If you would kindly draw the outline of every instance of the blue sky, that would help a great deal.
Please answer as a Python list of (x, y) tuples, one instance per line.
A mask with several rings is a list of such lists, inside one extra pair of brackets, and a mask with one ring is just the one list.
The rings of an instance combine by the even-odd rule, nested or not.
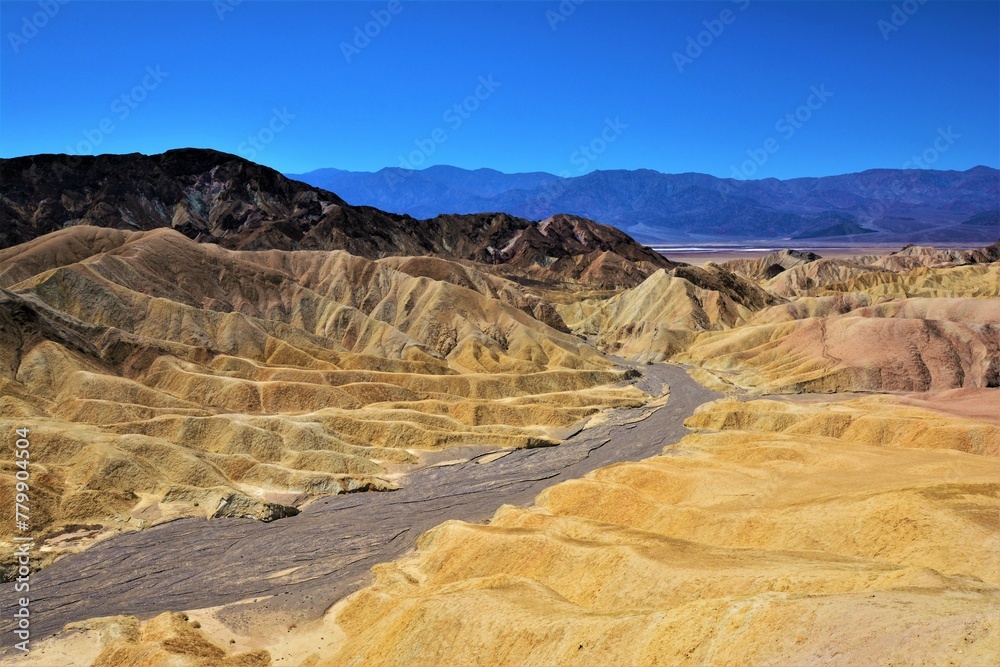
[(243, 156), (289, 173), (329, 166), (355, 170), (440, 164), (574, 175), (598, 169), (640, 168), (756, 178), (814, 176), (899, 166), (965, 169), (979, 164), (1000, 167), (1000, 3), (944, 1), (828, 2), (573, 2), (266, 2), (229, 0), (178, 2), (104, 2), (46, 0), (0, 3), (0, 156), (47, 152), (97, 153), (156, 152), (183, 146), (209, 147)]

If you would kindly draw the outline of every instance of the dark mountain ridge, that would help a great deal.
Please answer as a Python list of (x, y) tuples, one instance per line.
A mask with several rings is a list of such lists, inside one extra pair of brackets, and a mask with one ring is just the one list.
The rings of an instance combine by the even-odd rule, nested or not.
[(617, 229), (575, 216), (554, 216), (541, 223), (503, 213), (440, 215), (426, 221), (369, 207), (349, 205), (335, 193), (284, 177), (274, 170), (225, 153), (200, 149), (180, 149), (150, 156), (140, 154), (85, 156), (39, 155), (0, 160), (0, 247), (10, 247), (68, 226), (83, 225), (138, 230), (172, 227), (192, 239), (241, 250), (344, 250), (366, 258), (431, 255), (504, 267), (534, 277), (543, 269), (546, 278), (581, 280), (603, 288), (636, 284), (654, 270), (675, 265)]

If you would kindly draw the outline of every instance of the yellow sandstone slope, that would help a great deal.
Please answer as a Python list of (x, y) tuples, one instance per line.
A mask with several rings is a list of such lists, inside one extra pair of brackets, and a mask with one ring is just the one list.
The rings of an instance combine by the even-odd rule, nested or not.
[(786, 316), (770, 317), (768, 313), (782, 306), (758, 313), (755, 321), (766, 321), (727, 331), (702, 334), (689, 349), (674, 358), (710, 370), (721, 371), (731, 383), (757, 390), (783, 393), (855, 391), (920, 391), (1000, 386), (1000, 299), (925, 299), (921, 298), (886, 302), (827, 317), (811, 317), (807, 310), (803, 319), (789, 320)]
[[(33, 460), (33, 523), (47, 543), (46, 559), (108, 529), (136, 528), (179, 515), (282, 517), (313, 496), (359, 490), (393, 488), (385, 465), (416, 461), (417, 450), (436, 450), (457, 444), (502, 447), (530, 447), (557, 443), (561, 431), (608, 407), (639, 404), (649, 397), (622, 382), (624, 376), (595, 349), (567, 331), (556, 313), (531, 295), (518, 295), (509, 281), (441, 260), (394, 258), (380, 263), (340, 252), (237, 252), (194, 242), (169, 229), (138, 233), (75, 226), (0, 253), (0, 429), (30, 426)], [(0, 476), (0, 498), (13, 499), (15, 463), (6, 458)], [(12, 514), (0, 519), (0, 538), (13, 534)]]
[[(203, 609), (204, 629), (181, 617), (95, 619), (79, 625), (80, 637), (52, 641), (45, 651), (78, 651), (96, 665), (332, 665), (993, 665), (1000, 650), (1000, 455), (1000, 315), (996, 264), (969, 264), (994, 257), (913, 247), (889, 256), (825, 261), (792, 256), (740, 265), (744, 277), (715, 265), (658, 271), (637, 287), (614, 294), (534, 291), (465, 263), (427, 258), (360, 259), (342, 253), (193, 251), (167, 233), (101, 235), (84, 228), (58, 253), (28, 244), (16, 263), (0, 251), (0, 275), (11, 316), (0, 327), (16, 344), (0, 350), (1, 416), (33, 419), (44, 454), (55, 459), (48, 499), (54, 525), (69, 528), (65, 507), (86, 518), (110, 507), (124, 517), (158, 517), (208, 504), (231, 514), (279, 512), (295, 497), (384, 482), (385, 463), (412, 460), (412, 448), (434, 449), (471, 441), (500, 446), (535, 446), (599, 408), (641, 400), (608, 361), (567, 329), (632, 359), (686, 361), (707, 382), (759, 392), (893, 391), (849, 400), (724, 400), (701, 407), (687, 424), (696, 431), (659, 457), (611, 466), (545, 490), (530, 508), (503, 506), (486, 526), (449, 521), (423, 535), (414, 553), (375, 568), (375, 581), (306, 628), (278, 627), (270, 638), (241, 638)], [(138, 479), (146, 490), (138, 500), (121, 493)]]
[(655, 273), (638, 286), (604, 299), (587, 299), (556, 306), (569, 328), (593, 339), (600, 349), (639, 361), (677, 361), (699, 367), (699, 377), (718, 386), (733, 385), (761, 392), (918, 391), (1000, 386), (1000, 263), (947, 264), (991, 258), (982, 251), (935, 251), (913, 248), (887, 256), (801, 262), (803, 253), (786, 257), (789, 267), (768, 280), (758, 275), (784, 257), (781, 252), (757, 261), (739, 260), (728, 264), (749, 274), (744, 278), (719, 266), (683, 267)]
[(423, 535), (414, 554), (376, 568), (375, 583), (332, 608), (318, 627), (293, 633), (270, 649), (276, 665), (672, 665), (989, 665), (1000, 652), (1000, 500), (999, 425), (902, 406), (887, 396), (836, 403), (794, 404), (763, 399), (747, 403), (724, 401), (704, 406), (688, 422), (699, 430), (659, 457), (609, 467), (543, 491), (532, 508), (502, 507), (487, 526), (450, 521)]
[(686, 348), (699, 332), (732, 328), (748, 320), (754, 312), (779, 301), (753, 283), (735, 274), (713, 266), (705, 267), (680, 267), (670, 271), (659, 270), (637, 286), (600, 301), (591, 300), (557, 306), (558, 311), (573, 331), (596, 338), (597, 346), (606, 351), (640, 361), (661, 361)]

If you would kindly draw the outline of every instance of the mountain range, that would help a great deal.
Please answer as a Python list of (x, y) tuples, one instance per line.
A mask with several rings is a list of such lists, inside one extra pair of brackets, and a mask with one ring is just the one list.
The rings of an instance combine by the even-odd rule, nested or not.
[(874, 169), (858, 173), (814, 178), (746, 180), (724, 179), (698, 173), (666, 174), (646, 169), (601, 171), (565, 178), (542, 172), (506, 174), (490, 169), (467, 170), (449, 166), (435, 166), (419, 171), (390, 167), (372, 173), (325, 169), (287, 176), (336, 192), (350, 203), (428, 218), (443, 213), (498, 211), (537, 220), (562, 212), (613, 225), (646, 243), (731, 242), (735, 241), (819, 239), (835, 243), (911, 243), (948, 242), (972, 244), (992, 242), (1000, 233), (1000, 171), (982, 165), (965, 171)]
[(433, 256), (490, 265), (526, 276), (558, 277), (604, 289), (636, 285), (655, 270), (675, 266), (663, 256), (639, 244), (620, 230), (575, 216), (554, 215), (538, 223), (505, 213), (445, 214), (422, 220), (369, 207), (349, 205), (335, 193), (288, 178), (272, 169), (229, 154), (203, 149), (177, 149), (150, 156), (140, 154), (80, 156), (50, 154), (0, 159), (0, 248), (11, 247), (63, 228), (84, 225), (135, 231), (171, 228), (196, 241), (216, 243), (231, 250), (343, 250), (372, 260), (388, 256)]

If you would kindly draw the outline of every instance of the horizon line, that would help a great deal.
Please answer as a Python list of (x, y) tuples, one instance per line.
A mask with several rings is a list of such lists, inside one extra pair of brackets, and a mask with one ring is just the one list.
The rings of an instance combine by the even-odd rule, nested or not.
[(11, 156), (0, 156), (0, 160), (10, 160), (42, 156), (64, 156), (82, 158), (95, 158), (111, 155), (119, 156), (138, 155), (149, 157), (166, 154), (170, 152), (187, 150), (213, 152), (226, 155), (271, 169), (287, 177), (304, 176), (321, 170), (334, 170), (346, 173), (374, 175), (388, 170), (416, 173), (426, 172), (434, 168), (447, 168), (470, 172), (483, 171), (490, 171), (509, 176), (536, 174), (542, 174), (562, 179), (578, 178), (597, 173), (630, 172), (647, 171), (666, 176), (679, 176), (690, 175), (705, 176), (723, 181), (744, 182), (776, 181), (783, 182), (805, 179), (815, 179), (855, 175), (878, 171), (909, 172), (962, 173), (978, 169), (985, 169), (1000, 172), (1000, 168), (984, 164), (978, 164), (962, 169), (905, 168), (901, 167), (871, 167), (860, 170), (820, 175), (803, 175), (784, 178), (774, 177), (736, 179), (729, 176), (720, 176), (704, 172), (691, 171), (665, 172), (649, 167), (643, 167), (608, 169), (595, 169), (585, 172), (568, 176), (562, 176), (543, 170), (506, 172), (492, 167), (479, 167), (471, 168), (448, 164), (439, 164), (429, 165), (420, 169), (408, 169), (398, 166), (385, 166), (375, 171), (346, 169), (339, 167), (319, 167), (305, 171), (285, 171), (263, 162), (257, 162), (236, 154), (209, 147), (184, 146), (165, 150), (158, 153), (145, 153), (141, 151), (99, 153), (94, 154), (52, 153), (35, 153)]

